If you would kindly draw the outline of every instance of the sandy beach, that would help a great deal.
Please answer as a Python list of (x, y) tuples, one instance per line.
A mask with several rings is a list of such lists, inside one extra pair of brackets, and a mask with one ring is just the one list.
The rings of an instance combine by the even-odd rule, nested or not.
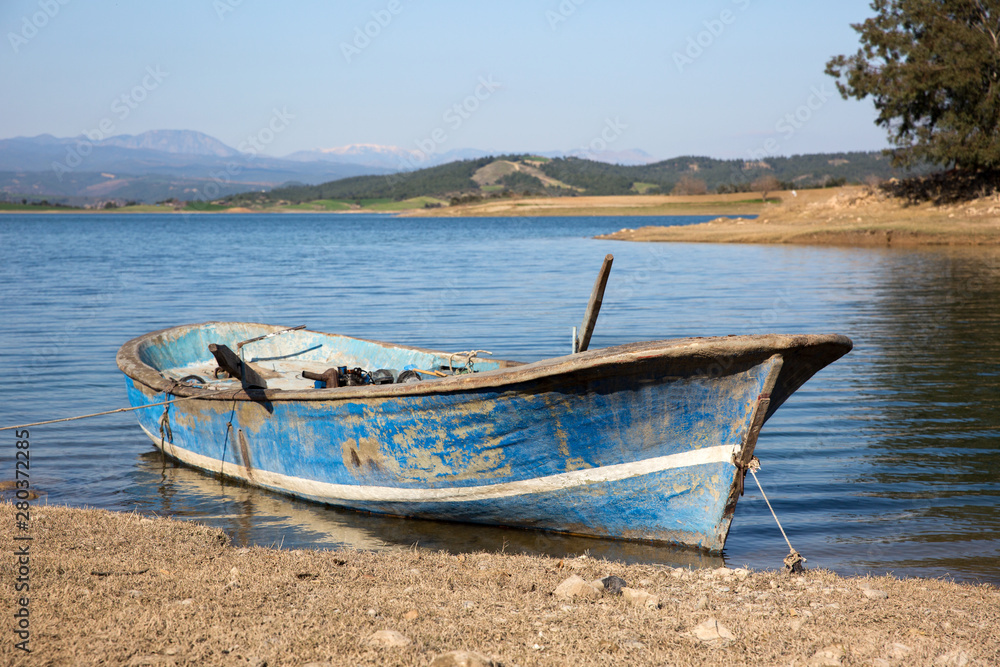
[(401, 215), (415, 217), (491, 217), (614, 216), (710, 215), (757, 215), (764, 207), (759, 198), (754, 202), (754, 193), (735, 193), (737, 194), (690, 196), (644, 195), (510, 198), (487, 199), (480, 202), (430, 209), (417, 209), (406, 211)]
[[(224, 532), (192, 523), (135, 514), (34, 505), (26, 529), (4, 530), (2, 566), (8, 630), (0, 647), (0, 663), (16, 665), (312, 665), (667, 665), (990, 665), (1000, 660), (1000, 591), (994, 586), (889, 577), (845, 578), (821, 570), (794, 577), (782, 571), (692, 570), (651, 565), (625, 565), (583, 556), (565, 559), (485, 553), (456, 556), (415, 547), (385, 551), (314, 551), (232, 547)], [(6, 526), (15, 527), (15, 507), (0, 504), (0, 518)], [(30, 590), (15, 593), (14, 581), (28, 582)], [(19, 613), (27, 640), (17, 637)], [(29, 550), (20, 563), (14, 549)], [(31, 654), (15, 647), (25, 640)]]
[(957, 204), (941, 205), (926, 203), (915, 205), (860, 187), (845, 187), (833, 192), (821, 190), (776, 193), (782, 202), (761, 207), (757, 219), (721, 218), (702, 224), (678, 227), (637, 226), (598, 237), (605, 239), (633, 241), (792, 244), (894, 247), (934, 246), (1000, 246), (1000, 198), (994, 196)]

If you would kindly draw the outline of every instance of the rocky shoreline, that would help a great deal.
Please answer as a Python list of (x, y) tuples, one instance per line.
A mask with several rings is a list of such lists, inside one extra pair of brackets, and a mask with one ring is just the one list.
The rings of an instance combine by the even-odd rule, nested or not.
[[(18, 623), (16, 612), (26, 609), (29, 654), (16, 647), (16, 633), (6, 631), (0, 650), (2, 664), (241, 665), (553, 665), (617, 664), (754, 665), (983, 665), (1000, 663), (1000, 591), (996, 587), (920, 579), (846, 578), (820, 570), (803, 574), (735, 569), (695, 570), (652, 565), (627, 565), (584, 556), (563, 559), (490, 553), (453, 555), (414, 548), (380, 552), (287, 550), (233, 547), (223, 532), (188, 522), (107, 511), (34, 506), (24, 529), (5, 531), (0, 574), (6, 594), (8, 628)], [(13, 504), (0, 504), (2, 525), (17, 526)], [(12, 553), (27, 542), (30, 555), (22, 565)], [(27, 575), (30, 591), (15, 593), (14, 582)]]

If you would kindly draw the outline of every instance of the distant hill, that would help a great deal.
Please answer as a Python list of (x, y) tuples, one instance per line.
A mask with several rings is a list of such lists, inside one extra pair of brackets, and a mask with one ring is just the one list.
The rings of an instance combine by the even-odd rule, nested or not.
[(94, 143), (85, 137), (63, 138), (45, 135), (0, 140), (0, 196), (9, 199), (46, 197), (55, 200), (80, 204), (111, 198), (153, 202), (171, 198), (210, 200), (238, 192), (273, 188), (289, 182), (312, 184), (364, 174), (388, 173), (390, 169), (347, 163), (290, 160), (242, 153), (205, 134), (188, 131), (152, 131), (137, 135), (119, 135)]
[[(410, 150), (398, 147), (373, 144), (353, 144), (344, 146), (296, 152), (286, 156), (287, 159), (325, 161), (380, 167), (394, 171), (407, 171), (436, 166), (462, 160), (471, 160), (489, 156), (489, 152), (478, 149), (455, 149), (427, 155), (418, 150)], [(537, 155), (551, 158), (564, 157), (577, 157), (611, 164), (640, 165), (656, 162), (656, 158), (639, 149), (627, 149), (616, 151), (589, 151), (582, 148), (570, 151), (550, 151), (537, 153)]]
[(488, 155), (486, 151), (475, 149), (457, 149), (428, 155), (416, 150), (409, 150), (393, 146), (386, 146), (374, 144), (352, 144), (347, 146), (295, 152), (285, 157), (290, 160), (332, 162), (342, 164), (352, 164), (378, 168), (390, 171), (408, 171), (426, 167), (435, 166), (461, 160), (474, 159)]
[(479, 191), (481, 187), (471, 178), (478, 169), (494, 161), (491, 156), (472, 160), (459, 161), (415, 171), (378, 176), (360, 176), (314, 185), (277, 188), (265, 193), (251, 192), (231, 198), (232, 203), (255, 201), (275, 202), (284, 200), (294, 203), (309, 201), (331, 199), (337, 200), (384, 199), (400, 200), (423, 196), (434, 196), (427, 193), (438, 193), (443, 195)]
[(99, 143), (103, 146), (114, 146), (133, 149), (146, 149), (178, 154), (223, 157), (233, 157), (241, 155), (238, 151), (210, 136), (199, 132), (183, 130), (155, 130), (136, 135), (118, 135), (110, 137)]
[(578, 149), (567, 152), (545, 152), (537, 154), (548, 158), (571, 157), (612, 164), (631, 166), (651, 164), (659, 161), (654, 157), (641, 149), (627, 149), (615, 151), (610, 150), (600, 151), (592, 151), (584, 149)]
[[(248, 182), (229, 182), (154, 174), (135, 176), (119, 173), (79, 171), (64, 175), (61, 181), (52, 170), (36, 172), (12, 172), (0, 171), (0, 200), (17, 202), (23, 199), (31, 201), (46, 200), (74, 206), (83, 206), (105, 201), (152, 203), (173, 199), (181, 201), (216, 199), (247, 191)], [(269, 185), (261, 184), (257, 190), (266, 189)]]
[(542, 170), (548, 175), (593, 195), (627, 194), (631, 192), (671, 193), (683, 177), (703, 181), (707, 190), (721, 192), (750, 191), (753, 180), (763, 175), (772, 175), (788, 188), (809, 188), (863, 181), (870, 177), (887, 179), (929, 169), (907, 171), (894, 168), (881, 152), (852, 152), (848, 153), (818, 154), (768, 158), (762, 161), (724, 160), (694, 156), (683, 156), (646, 165), (632, 166), (612, 165), (575, 158), (557, 158), (542, 166)]
[(553, 196), (598, 195), (619, 195), (643, 193), (671, 193), (683, 177), (701, 180), (708, 191), (723, 192), (751, 191), (753, 181), (762, 175), (773, 175), (787, 188), (810, 188), (863, 182), (871, 177), (886, 179), (916, 173), (892, 168), (888, 158), (877, 152), (852, 152), (773, 158), (757, 162), (696, 157), (680, 157), (645, 165), (619, 165), (572, 157), (551, 159), (535, 155), (484, 157), (414, 171), (383, 176), (359, 176), (316, 185), (277, 188), (267, 193), (253, 192), (230, 198), (235, 203), (270, 203), (281, 201), (296, 203), (317, 200), (407, 199), (424, 196), (459, 201), (473, 198), (517, 194), (543, 194)]

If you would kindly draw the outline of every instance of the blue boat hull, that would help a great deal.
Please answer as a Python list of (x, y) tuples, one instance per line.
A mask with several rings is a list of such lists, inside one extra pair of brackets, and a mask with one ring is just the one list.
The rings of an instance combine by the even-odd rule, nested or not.
[[(660, 341), (589, 352), (527, 365), (476, 360), (483, 371), (414, 384), (316, 389), (304, 386), (259, 390), (230, 385), (228, 390), (178, 385), (173, 369), (189, 369), (210, 360), (206, 340), (228, 344), (275, 328), (260, 325), (209, 323), (150, 334), (125, 344), (118, 355), (132, 406), (151, 406), (137, 411), (140, 424), (158, 448), (189, 465), (309, 500), (377, 513), (528, 528), (613, 538), (685, 544), (716, 551), (723, 549), (739, 493), (742, 464), (749, 460), (761, 425), (789, 394), (815, 372), (850, 349), (850, 342), (839, 336), (774, 336)], [(333, 358), (372, 359), (371, 366), (400, 367), (407, 361), (442, 367), (447, 354), (309, 332), (293, 332), (254, 352), (265, 371), (268, 359), (294, 359), (300, 366)]]

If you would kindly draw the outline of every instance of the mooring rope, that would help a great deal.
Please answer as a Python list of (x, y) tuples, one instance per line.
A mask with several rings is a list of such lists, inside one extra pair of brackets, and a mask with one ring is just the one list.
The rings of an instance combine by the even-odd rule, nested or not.
[(0, 427), (0, 431), (25, 428), (56, 423), (65, 422), (89, 418), (142, 409), (167, 405), (182, 401), (199, 399), (204, 397), (196, 396), (191, 396), (174, 399), (159, 403), (148, 404), (83, 415), (13, 426)]
[(785, 565), (792, 573), (799, 573), (803, 571), (802, 563), (806, 561), (792, 546), (790, 541), (787, 536), (755, 473), (760, 469), (760, 463), (758, 457), (753, 457), (747, 466), (746, 470), (752, 475), (778, 527), (790, 550), (789, 554), (784, 560)]

